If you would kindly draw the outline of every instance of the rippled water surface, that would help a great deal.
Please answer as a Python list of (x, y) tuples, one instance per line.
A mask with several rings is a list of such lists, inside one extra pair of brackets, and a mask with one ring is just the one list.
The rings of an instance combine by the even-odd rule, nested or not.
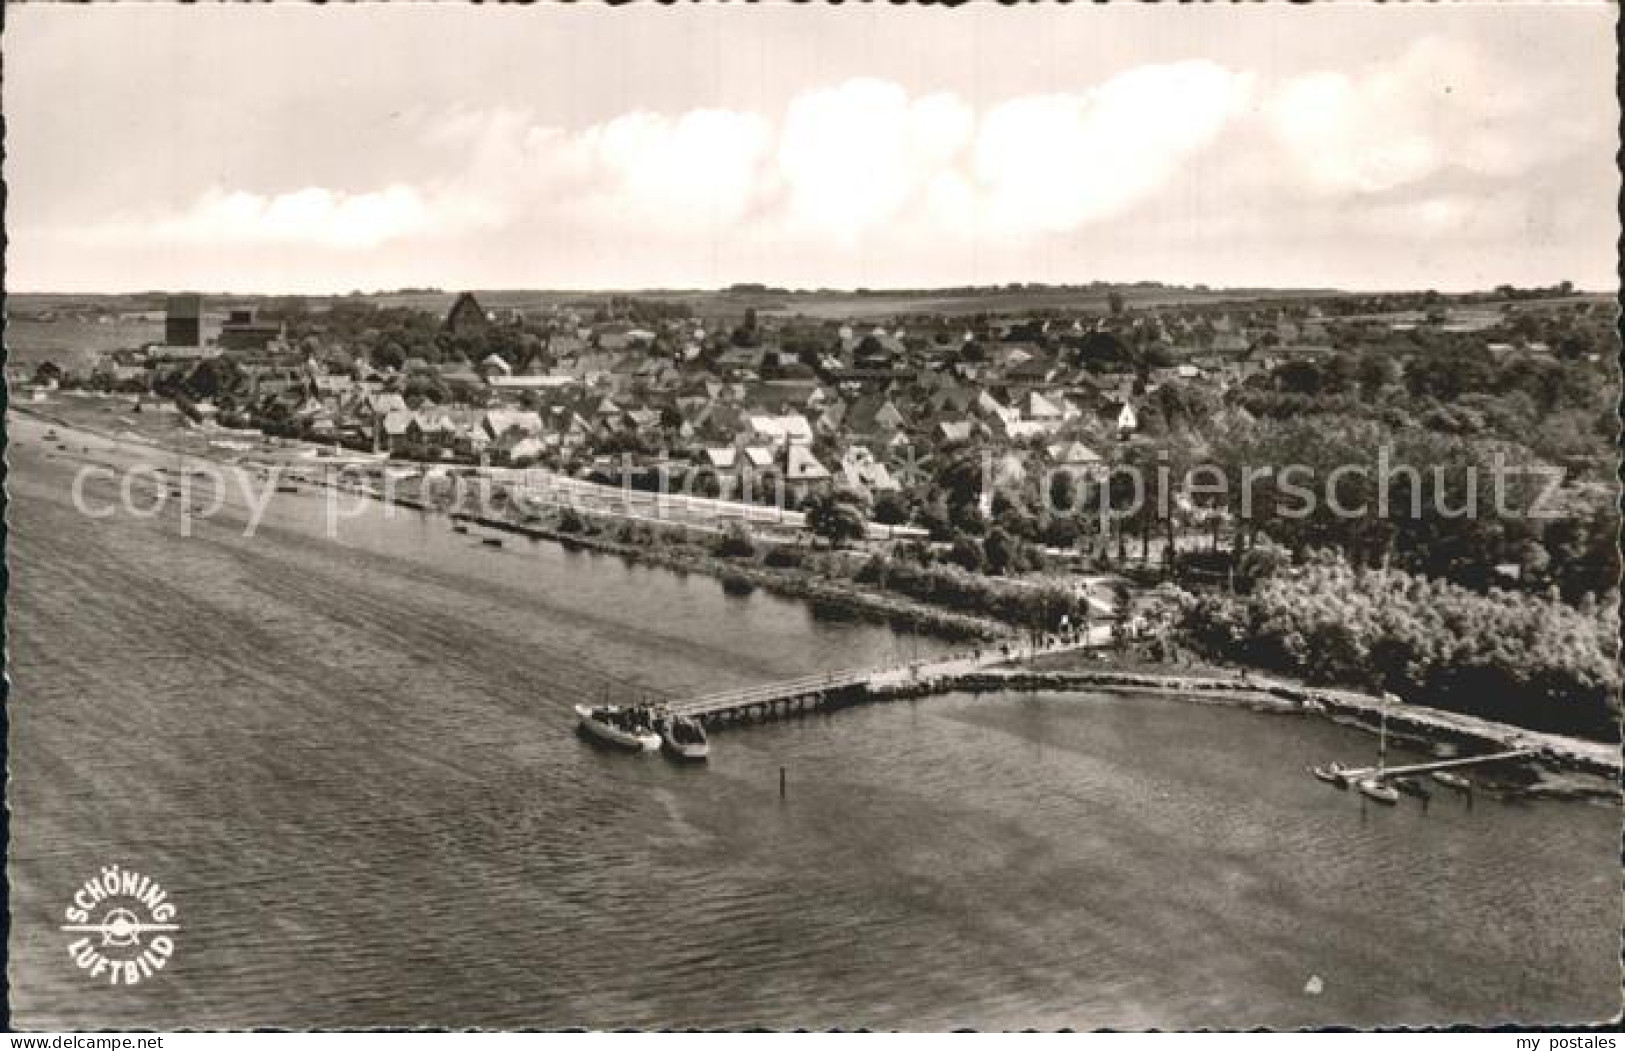
[[(586, 698), (700, 690), (935, 652), (946, 644), (832, 617), (767, 595), (727, 596), (716, 583), (513, 539), (495, 550), (431, 517), (372, 508), (323, 540), (319, 497), (279, 496), (257, 538), (242, 538), (240, 506), (180, 539), (175, 518), (86, 520), (69, 503), (70, 459), (46, 459), (26, 431), (11, 455), (12, 997), (19, 1026), (588, 1026), (1159, 1027), (1577, 1020), (1612, 1015), (1619, 1000), (1619, 809), (1610, 806), (1455, 800), (1381, 810), (1306, 778), (1304, 763), (1368, 758), (1371, 739), (1322, 722), (1124, 694), (953, 696), (858, 709), (716, 734), (708, 769), (597, 751), (572, 734), (569, 705)], [(100, 987), (74, 968), (57, 925), (76, 886), (112, 861), (162, 879), (181, 907), (175, 962), (157, 979), (132, 989)]]

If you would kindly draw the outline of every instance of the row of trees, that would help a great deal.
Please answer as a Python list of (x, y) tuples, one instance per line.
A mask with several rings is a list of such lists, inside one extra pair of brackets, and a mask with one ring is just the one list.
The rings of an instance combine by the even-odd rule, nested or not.
[(1230, 394), (1230, 402), (1255, 417), (1281, 419), (1330, 413), (1375, 418), (1395, 427), (1418, 428), (1463, 436), (1519, 442), (1550, 460), (1595, 454), (1609, 442), (1616, 428), (1613, 393), (1617, 386), (1610, 364), (1589, 360), (1587, 349), (1600, 340), (1586, 328), (1576, 328), (1554, 337), (1557, 357), (1513, 353), (1500, 358), (1485, 352), (1484, 338), (1453, 334), (1422, 339), (1414, 336), (1316, 359), (1290, 361)]
[(1561, 485), (1561, 472), (1520, 444), (1410, 428), (1396, 428), (1374, 419), (1333, 415), (1317, 415), (1237, 427), (1215, 436), (1204, 459), (1221, 472), (1225, 493), (1216, 500), (1235, 520), (1242, 549), (1261, 533), (1300, 552), (1315, 547), (1334, 547), (1356, 564), (1389, 565), (1483, 589), (1498, 579), (1497, 566), (1518, 566), (1518, 580), (1540, 588), (1555, 583), (1570, 600), (1612, 586), (1617, 561), (1611, 540), (1618, 519), (1610, 488), (1600, 485)]
[(1619, 715), (1618, 613), (1588, 598), (1573, 606), (1556, 596), (1492, 590), (1485, 594), (1403, 571), (1359, 568), (1332, 553), (1317, 553), (1302, 564), (1268, 569), (1246, 595), (1213, 593), (1187, 600), (1183, 625), (1198, 644), (1219, 656), (1302, 676), (1313, 682), (1390, 690), (1413, 702), (1548, 731), (1617, 740)]
[(877, 555), (864, 564), (857, 576), (857, 581), (889, 590), (925, 602), (995, 618), (1007, 623), (1052, 632), (1066, 616), (1072, 623), (1083, 624), (1088, 616), (1087, 602), (1076, 589), (1054, 584), (1014, 584), (998, 581), (953, 565), (934, 564), (909, 558)]
[[(1091, 443), (1109, 459), (1104, 481), (1064, 472), (1044, 474), (1042, 451), (1028, 450), (1025, 475), (1003, 476), (1003, 449), (975, 446), (939, 448), (931, 478), (902, 501), (887, 499), (887, 519), (911, 520), (958, 550), (1000, 528), (1019, 544), (1125, 553), (1132, 538), (1145, 554), (1156, 537), (1172, 548), (1175, 538), (1206, 534), (1215, 547), (1225, 532), (1238, 552), (1265, 536), (1299, 552), (1316, 547), (1336, 548), (1356, 564), (1389, 565), (1483, 590), (1496, 583), (1540, 591), (1554, 584), (1570, 602), (1612, 587), (1619, 565), (1613, 541), (1618, 519), (1613, 487), (1565, 458), (1539, 454), (1526, 443), (1552, 438), (1552, 422), (1567, 412), (1590, 413), (1611, 387), (1577, 366), (1548, 363), (1532, 370), (1514, 367), (1498, 370), (1492, 389), (1439, 404), (1419, 421), (1402, 407), (1351, 394), (1334, 397), (1270, 394), (1296, 399), (1295, 410), (1260, 416), (1225, 410), (1208, 390), (1169, 382), (1148, 398), (1143, 416), (1158, 426), (1125, 442)], [(1606, 448), (1600, 412), (1590, 434), (1573, 436), (1575, 446), (1598, 456)], [(1001, 573), (1022, 560), (988, 560), (979, 565)], [(988, 506), (983, 489), (999, 485)]]

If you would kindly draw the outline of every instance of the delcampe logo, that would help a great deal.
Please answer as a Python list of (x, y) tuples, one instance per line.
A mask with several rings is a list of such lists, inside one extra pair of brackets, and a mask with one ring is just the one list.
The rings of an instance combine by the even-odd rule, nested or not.
[(176, 949), (173, 936), (179, 929), (176, 906), (160, 883), (142, 874), (110, 865), (80, 886), (64, 913), (67, 922), (59, 929), (76, 937), (67, 948), (76, 965), (95, 979), (107, 975), (109, 984), (133, 986), (155, 975), (165, 967)]

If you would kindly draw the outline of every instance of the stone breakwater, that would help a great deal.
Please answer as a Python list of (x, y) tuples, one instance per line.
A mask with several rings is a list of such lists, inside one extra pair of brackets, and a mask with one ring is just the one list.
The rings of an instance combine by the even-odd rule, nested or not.
[(1389, 736), (1431, 750), (1452, 749), (1464, 754), (1525, 749), (1533, 752), (1542, 776), (1534, 784), (1518, 786), (1531, 794), (1555, 797), (1617, 795), (1622, 766), (1620, 746), (1533, 731), (1447, 711), (1403, 704), (1386, 704), (1379, 698), (1341, 690), (1321, 689), (1257, 678), (1222, 679), (1213, 677), (1114, 671), (1054, 672), (1013, 669), (984, 669), (962, 674), (947, 674), (904, 683), (875, 685), (868, 690), (868, 700), (903, 699), (947, 692), (1064, 691), (1086, 690), (1157, 691), (1189, 701), (1225, 704), (1270, 711), (1317, 715), (1339, 723), (1375, 732), (1385, 706)]

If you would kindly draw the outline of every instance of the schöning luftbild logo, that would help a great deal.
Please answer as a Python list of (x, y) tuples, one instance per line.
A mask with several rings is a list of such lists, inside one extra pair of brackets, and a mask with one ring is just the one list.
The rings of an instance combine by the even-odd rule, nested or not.
[(93, 978), (106, 977), (110, 985), (133, 986), (156, 975), (167, 965), (175, 950), (173, 934), (179, 930), (176, 906), (157, 880), (110, 864), (80, 887), (63, 914), (67, 921), (60, 930), (77, 936), (68, 946), (69, 954), (77, 966)]

